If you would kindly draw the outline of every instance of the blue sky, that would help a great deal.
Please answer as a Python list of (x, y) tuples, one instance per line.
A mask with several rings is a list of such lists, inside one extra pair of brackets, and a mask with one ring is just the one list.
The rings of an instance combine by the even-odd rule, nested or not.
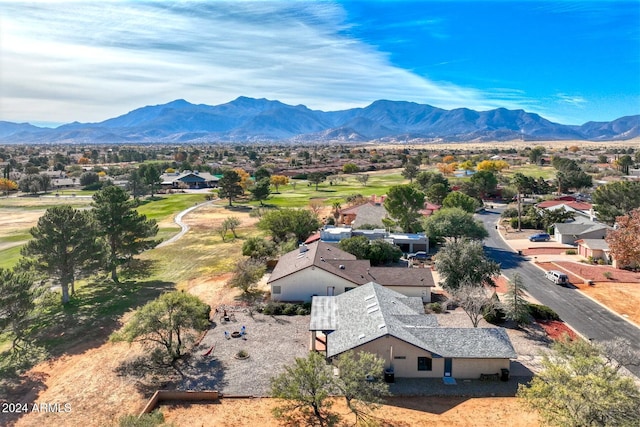
[(274, 99), (291, 104), (304, 104), (313, 109), (333, 110), (365, 106), (378, 99), (407, 100), (448, 109), (462, 107), (484, 110), (500, 107), (526, 110), (563, 124), (581, 124), (589, 120), (604, 121), (640, 113), (640, 1), (285, 1), (199, 1), (20, 2), (0, 0), (0, 120), (52, 125), (74, 121), (95, 122), (118, 116), (141, 106), (161, 104), (177, 99), (212, 105), (228, 102), (239, 96)]

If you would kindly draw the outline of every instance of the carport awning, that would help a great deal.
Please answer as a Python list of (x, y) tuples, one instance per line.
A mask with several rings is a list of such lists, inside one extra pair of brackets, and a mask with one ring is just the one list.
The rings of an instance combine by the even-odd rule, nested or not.
[(335, 302), (335, 298), (330, 296), (314, 296), (312, 300), (311, 317), (309, 331), (333, 331), (337, 329), (337, 306)]

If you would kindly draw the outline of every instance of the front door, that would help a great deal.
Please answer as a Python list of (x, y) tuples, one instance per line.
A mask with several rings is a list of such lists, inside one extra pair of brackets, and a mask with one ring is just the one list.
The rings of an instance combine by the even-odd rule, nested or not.
[(450, 358), (445, 358), (444, 363), (444, 376), (447, 377), (451, 377), (452, 375), (452, 359)]
[(327, 288), (327, 296), (334, 296), (335, 291), (335, 287), (331, 286), (330, 286), (328, 287)]

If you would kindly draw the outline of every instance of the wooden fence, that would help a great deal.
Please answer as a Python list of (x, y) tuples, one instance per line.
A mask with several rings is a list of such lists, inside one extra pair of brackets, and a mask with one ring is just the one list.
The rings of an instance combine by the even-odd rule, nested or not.
[(189, 391), (167, 390), (157, 390), (143, 409), (139, 416), (152, 412), (157, 407), (160, 402), (167, 401), (178, 401), (182, 402), (191, 401), (216, 401), (220, 398), (218, 391)]

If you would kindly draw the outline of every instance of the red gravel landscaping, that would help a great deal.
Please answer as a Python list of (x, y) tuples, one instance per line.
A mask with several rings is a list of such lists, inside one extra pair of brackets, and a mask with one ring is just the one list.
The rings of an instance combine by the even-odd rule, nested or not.
[(549, 337), (554, 340), (562, 339), (567, 334), (572, 340), (578, 338), (575, 332), (567, 326), (564, 322), (551, 320), (552, 321), (544, 321), (540, 320), (536, 322), (542, 326)]
[[(617, 269), (611, 266), (590, 265), (582, 263), (562, 261), (555, 263), (563, 268), (588, 280), (599, 281), (605, 281), (631, 283), (640, 283), (640, 272), (634, 272), (625, 270)], [(611, 273), (611, 279), (606, 279), (602, 273), (609, 272)]]

